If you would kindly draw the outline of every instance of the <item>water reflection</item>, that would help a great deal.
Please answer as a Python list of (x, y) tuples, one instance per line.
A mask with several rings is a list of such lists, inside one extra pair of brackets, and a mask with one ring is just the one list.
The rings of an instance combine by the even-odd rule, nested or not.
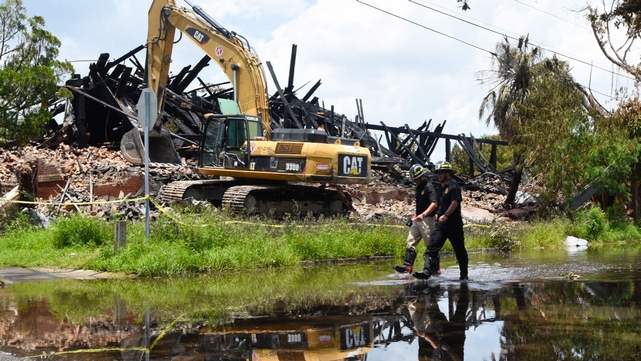
[(420, 292), (415, 300), (408, 303), (407, 308), (413, 322), (415, 333), (418, 337), (419, 348), (418, 352), (419, 360), (429, 360), (433, 359), (444, 360), (464, 360), (465, 333), (467, 324), (467, 313), (470, 301), (470, 294), (467, 284), (463, 283), (457, 292), (450, 291), (447, 311), (449, 317), (440, 309), (439, 302), (442, 290), (438, 285), (426, 288)]
[[(287, 276), (298, 281), (291, 283), (279, 283), (283, 276), (266, 277), (251, 283), (252, 292), (237, 283), (231, 288), (222, 287), (211, 279), (170, 282), (153, 281), (154, 287), (135, 282), (55, 283), (24, 285), (0, 291), (0, 351), (21, 357), (47, 354), (53, 360), (431, 360), (641, 360), (641, 275), (636, 267), (616, 274), (596, 274), (586, 280), (545, 280), (486, 285), (482, 282), (434, 282), (406, 283), (382, 287), (354, 287), (354, 282), (385, 277), (373, 270), (381, 267), (375, 265), (304, 271), (300, 274)], [(258, 291), (259, 284), (272, 281), (271, 287)]]

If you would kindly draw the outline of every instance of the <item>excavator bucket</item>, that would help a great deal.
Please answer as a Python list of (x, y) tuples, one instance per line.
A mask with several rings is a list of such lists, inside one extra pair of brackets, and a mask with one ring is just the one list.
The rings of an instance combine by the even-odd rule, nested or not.
[[(173, 142), (171, 138), (168, 134), (158, 133), (156, 130), (149, 133), (149, 156), (150, 162), (162, 163), (181, 164), (181, 159), (176, 150)], [(134, 164), (139, 165), (144, 164), (144, 145), (142, 140), (143, 136), (143, 132), (136, 128), (133, 129), (124, 134), (120, 142), (121, 153), (125, 159)]]

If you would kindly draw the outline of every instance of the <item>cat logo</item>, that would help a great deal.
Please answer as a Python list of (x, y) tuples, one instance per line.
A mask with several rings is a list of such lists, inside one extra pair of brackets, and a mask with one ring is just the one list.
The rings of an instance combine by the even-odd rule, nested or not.
[(358, 176), (362, 175), (365, 165), (365, 161), (363, 157), (355, 156), (344, 156), (342, 162), (343, 174), (345, 175)]
[(204, 44), (208, 42), (209, 38), (206, 34), (199, 30), (190, 27), (186, 29), (186, 32), (194, 38), (195, 40), (201, 44)]
[(370, 332), (369, 334), (370, 327), (368, 323), (362, 323), (359, 325), (354, 325), (345, 327), (341, 327), (340, 331), (341, 345), (341, 349), (346, 350), (358, 348), (367, 346), (370, 342)]

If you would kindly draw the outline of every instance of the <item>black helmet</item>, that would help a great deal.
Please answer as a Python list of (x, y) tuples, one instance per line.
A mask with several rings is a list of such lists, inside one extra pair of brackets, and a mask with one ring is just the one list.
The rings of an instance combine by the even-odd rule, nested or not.
[(413, 164), (415, 165), (412, 165), (409, 171), (409, 174), (411, 178), (415, 180), (419, 178), (427, 173), (427, 170), (422, 166), (418, 164)]

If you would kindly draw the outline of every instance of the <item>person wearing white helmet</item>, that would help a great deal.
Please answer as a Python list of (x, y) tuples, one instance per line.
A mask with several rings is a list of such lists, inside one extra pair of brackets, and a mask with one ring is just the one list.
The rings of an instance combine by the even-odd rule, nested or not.
[(416, 204), (416, 209), (415, 214), (411, 220), (410, 230), (406, 241), (407, 245), (403, 265), (395, 266), (395, 270), (400, 273), (412, 273), (413, 265), (417, 255), (416, 248), (422, 239), (427, 243), (435, 223), (435, 216), (438, 206), (438, 201), (439, 197), (438, 190), (432, 182), (427, 169), (419, 164), (415, 164), (409, 169), (410, 176), (416, 184), (416, 194), (415, 198)]

